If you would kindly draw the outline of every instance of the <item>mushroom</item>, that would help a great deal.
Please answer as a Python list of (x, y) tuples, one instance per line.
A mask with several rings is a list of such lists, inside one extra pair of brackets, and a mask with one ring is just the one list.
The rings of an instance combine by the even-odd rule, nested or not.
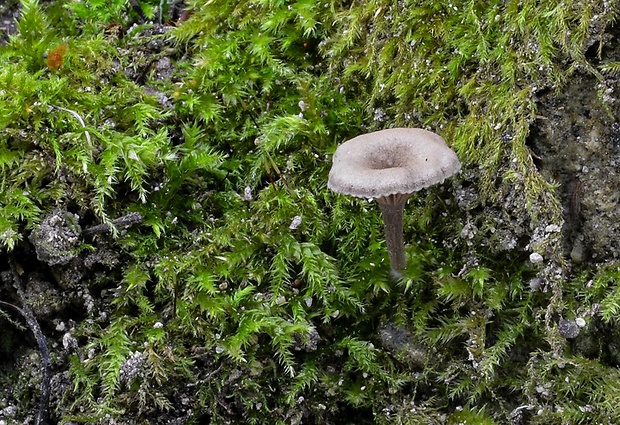
[(384, 222), (386, 243), (390, 258), (392, 270), (398, 275), (406, 266), (403, 237), (403, 211), (405, 202), (414, 192), (440, 182), (458, 172), (461, 165), (455, 153), (448, 147), (443, 138), (432, 132), (417, 128), (394, 128), (361, 135), (347, 141), (338, 147), (333, 157), (333, 164), (329, 174), (328, 187), (338, 193), (358, 197), (376, 199), (381, 209)]

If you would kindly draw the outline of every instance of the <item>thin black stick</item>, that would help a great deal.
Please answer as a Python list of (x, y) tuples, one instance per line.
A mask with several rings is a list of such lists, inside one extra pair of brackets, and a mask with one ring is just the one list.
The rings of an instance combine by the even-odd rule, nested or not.
[(133, 224), (140, 223), (143, 219), (140, 213), (136, 212), (133, 212), (121, 217), (114, 220), (110, 223), (105, 223), (89, 227), (83, 230), (82, 234), (88, 235), (100, 233), (112, 233), (116, 231), (116, 227), (124, 228), (132, 226)]
[(43, 371), (41, 387), (41, 394), (39, 406), (39, 411), (37, 416), (36, 425), (47, 425), (49, 422), (49, 404), (51, 388), (50, 384), (51, 380), (51, 362), (49, 350), (46, 339), (32, 311), (27, 302), (26, 296), (23, 290), (21, 279), (19, 275), (14, 257), (10, 255), (9, 260), (9, 264), (13, 277), (14, 285), (23, 308), (21, 308), (7, 302), (0, 301), (0, 304), (12, 308), (25, 318), (28, 326), (33, 333), (37, 342), (41, 354)]

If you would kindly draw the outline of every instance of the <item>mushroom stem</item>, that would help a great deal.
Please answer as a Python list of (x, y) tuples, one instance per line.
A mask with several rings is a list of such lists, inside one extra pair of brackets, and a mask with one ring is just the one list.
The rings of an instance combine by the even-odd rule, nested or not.
[(384, 224), (384, 229), (387, 247), (390, 258), (391, 266), (394, 271), (399, 271), (405, 269), (407, 263), (404, 250), (403, 229), (403, 212), (406, 197), (402, 202), (390, 203), (379, 202), (382, 213)]

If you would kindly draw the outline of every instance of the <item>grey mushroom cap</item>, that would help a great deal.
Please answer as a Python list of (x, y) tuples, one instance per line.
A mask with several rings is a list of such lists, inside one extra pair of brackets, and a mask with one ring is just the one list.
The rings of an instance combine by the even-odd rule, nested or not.
[(337, 193), (366, 198), (380, 198), (397, 194), (409, 194), (442, 181), (458, 172), (462, 166), (456, 155), (447, 145), (442, 137), (432, 132), (417, 128), (394, 128), (361, 135), (347, 141), (338, 147), (333, 157), (333, 164), (329, 174), (328, 187)]

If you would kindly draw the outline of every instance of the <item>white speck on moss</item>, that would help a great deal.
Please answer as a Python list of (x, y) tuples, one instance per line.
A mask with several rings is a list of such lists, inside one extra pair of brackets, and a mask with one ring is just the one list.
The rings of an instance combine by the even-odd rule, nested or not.
[(389, 118), (387, 114), (383, 109), (379, 108), (378, 108), (374, 110), (374, 115), (373, 120), (376, 121), (383, 122), (387, 120)]
[(297, 216), (294, 217), (288, 229), (295, 230), (301, 225), (302, 221), (302, 217), (297, 215)]

